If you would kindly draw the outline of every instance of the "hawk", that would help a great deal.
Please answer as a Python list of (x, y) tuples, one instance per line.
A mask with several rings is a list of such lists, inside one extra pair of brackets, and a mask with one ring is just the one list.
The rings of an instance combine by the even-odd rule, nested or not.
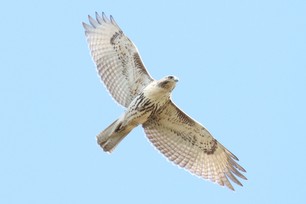
[(123, 32), (115, 21), (113, 17), (108, 18), (103, 12), (101, 16), (96, 12), (96, 19), (88, 16), (90, 25), (83, 22), (85, 33), (91, 54), (97, 68), (98, 74), (112, 97), (121, 105), (125, 108), (125, 112), (115, 121), (99, 134), (97, 136), (97, 142), (105, 152), (112, 152), (122, 139), (138, 125), (142, 125), (145, 133), (148, 138), (159, 151), (169, 160), (193, 174), (234, 190), (230, 180), (242, 187), (242, 183), (235, 177), (246, 178), (242, 173), (247, 171), (237, 163), (238, 159), (235, 155), (228, 150), (211, 135), (208, 130), (177, 107), (171, 99), (171, 92), (175, 87), (178, 80), (175, 76), (167, 76), (159, 80), (153, 79), (145, 67), (137, 49), (133, 43)]

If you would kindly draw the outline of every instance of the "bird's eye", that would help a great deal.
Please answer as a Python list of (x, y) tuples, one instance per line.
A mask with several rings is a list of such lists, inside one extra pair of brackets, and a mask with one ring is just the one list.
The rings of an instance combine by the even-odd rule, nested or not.
[(169, 79), (174, 79), (174, 77), (172, 76), (168, 76)]

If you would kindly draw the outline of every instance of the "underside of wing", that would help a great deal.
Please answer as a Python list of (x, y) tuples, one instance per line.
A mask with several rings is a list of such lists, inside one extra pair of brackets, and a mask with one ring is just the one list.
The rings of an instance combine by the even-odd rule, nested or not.
[(90, 25), (83, 23), (85, 30), (85, 32), (92, 57), (96, 65), (99, 75), (110, 93), (117, 102), (126, 108), (137, 94), (141, 92), (143, 88), (153, 80), (147, 71), (143, 63), (136, 47), (123, 32), (110, 15), (110, 19), (108, 19), (103, 12), (101, 16), (96, 13), (96, 20), (89, 16)]
[(164, 108), (161, 113), (158, 113), (145, 123), (143, 125), (146, 134), (148, 138), (161, 153), (165, 155), (168, 159), (181, 167), (198, 176), (215, 182), (222, 186), (226, 186), (234, 191), (234, 189), (230, 181), (231, 180), (242, 187), (242, 185), (236, 177), (237, 176), (243, 179), (247, 179), (241, 172), (246, 172), (238, 163), (237, 165), (238, 158), (229, 151), (216, 140), (212, 136), (203, 126), (195, 121), (178, 108), (177, 106), (170, 101)]

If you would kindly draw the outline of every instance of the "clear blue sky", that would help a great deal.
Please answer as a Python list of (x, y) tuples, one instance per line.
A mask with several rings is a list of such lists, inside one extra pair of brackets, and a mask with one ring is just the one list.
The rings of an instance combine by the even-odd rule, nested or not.
[[(305, 203), (306, 141), (306, 4), (305, 0), (209, 1), (168, 1), (163, 0), (147, 1), (43, 1), (8, 1), (1, 3), (0, 12), (1, 37), (0, 112), (0, 203), (62, 204), (105, 203), (236, 203)], [(123, 109), (116, 105), (98, 79), (85, 39), (82, 21), (87, 22), (87, 14), (94, 15), (94, 11), (111, 13), (123, 30), (137, 46), (145, 64), (153, 77), (158, 78), (171, 74), (179, 77), (180, 81), (173, 93), (173, 99), (183, 110), (206, 126), (218, 140), (239, 157), (240, 163), (247, 171), (248, 181), (243, 181), (244, 187), (235, 186), (235, 192), (196, 177), (170, 163), (152, 147), (139, 126), (126, 138), (111, 155), (104, 153), (96, 143), (95, 136), (122, 113)]]

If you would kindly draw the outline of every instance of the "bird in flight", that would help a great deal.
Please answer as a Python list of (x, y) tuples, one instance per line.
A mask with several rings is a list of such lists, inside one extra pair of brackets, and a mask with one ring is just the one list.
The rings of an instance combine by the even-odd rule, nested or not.
[(212, 136), (208, 130), (177, 107), (171, 98), (171, 93), (179, 79), (171, 75), (158, 80), (153, 79), (145, 67), (137, 49), (133, 43), (122, 31), (111, 15), (109, 19), (103, 12), (101, 16), (96, 12), (96, 19), (88, 16), (90, 25), (83, 22), (85, 33), (93, 61), (95, 62), (99, 76), (108, 90), (111, 96), (121, 105), (125, 108), (125, 112), (116, 120), (97, 136), (97, 142), (105, 152), (112, 152), (122, 139), (130, 133), (137, 125), (142, 125), (145, 133), (148, 138), (159, 151), (169, 160), (195, 175), (227, 187), (232, 190), (234, 189), (230, 181), (242, 186), (240, 181), (236, 177), (247, 179), (242, 173), (247, 171), (237, 163), (238, 159), (235, 155), (228, 150)]

